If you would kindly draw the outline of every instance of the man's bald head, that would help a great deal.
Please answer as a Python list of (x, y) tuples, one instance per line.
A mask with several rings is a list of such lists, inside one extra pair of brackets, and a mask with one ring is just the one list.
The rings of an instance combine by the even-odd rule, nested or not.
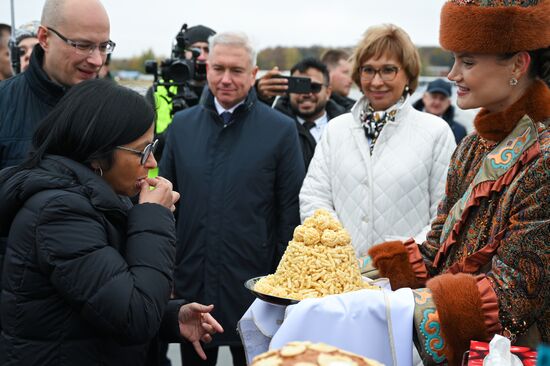
[(63, 25), (72, 20), (80, 21), (78, 19), (72, 19), (73, 16), (86, 16), (92, 13), (97, 14), (108, 21), (108, 16), (105, 9), (99, 0), (46, 0), (42, 11), (41, 24), (47, 26), (54, 28), (63, 28)]
[[(44, 51), (43, 69), (51, 79), (62, 85), (71, 86), (88, 79), (95, 78), (106, 58), (106, 53), (100, 52), (99, 46), (110, 41), (110, 24), (107, 12), (99, 0), (46, 0), (37, 36), (41, 47)], [(75, 46), (75, 42), (88, 47), (89, 52), (81, 52)]]
[(46, 0), (42, 12), (41, 20), (41, 24), (53, 27), (57, 27), (60, 24), (62, 16), (62, 7), (66, 0)]

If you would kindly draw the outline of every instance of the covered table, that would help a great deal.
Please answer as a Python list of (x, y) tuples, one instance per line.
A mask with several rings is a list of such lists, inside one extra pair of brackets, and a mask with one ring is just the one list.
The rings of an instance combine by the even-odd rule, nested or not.
[(279, 348), (291, 341), (300, 341), (323, 342), (360, 355), (377, 360), (387, 365), (404, 365), (408, 366), (412, 364), (412, 338), (414, 303), (412, 291), (408, 288), (395, 291), (385, 288), (380, 291), (376, 290), (362, 290), (316, 299), (305, 299), (294, 305), (285, 306), (275, 305), (256, 299), (238, 323), (238, 328), (245, 350), (248, 364), (257, 355), (273, 348)]

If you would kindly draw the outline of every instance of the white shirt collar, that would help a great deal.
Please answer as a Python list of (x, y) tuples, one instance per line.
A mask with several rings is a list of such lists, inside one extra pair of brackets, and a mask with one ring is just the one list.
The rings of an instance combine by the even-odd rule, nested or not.
[[(313, 128), (320, 128), (324, 125), (328, 123), (328, 116), (325, 110), (325, 113), (314, 121), (312, 122), (314, 122), (316, 126)], [(297, 116), (297, 119), (299, 123), (303, 125), (303, 123), (306, 121), (302, 118)]]
[(222, 113), (227, 111), (228, 112), (233, 113), (237, 107), (244, 103), (244, 100), (243, 100), (232, 107), (228, 109), (225, 109), (219, 102), (215, 96), (214, 101), (214, 103), (217, 111), (220, 116)]
[[(322, 135), (328, 124), (328, 116), (325, 110), (325, 113), (320, 117), (314, 121), (313, 122), (315, 123), (315, 127), (311, 128), (309, 131), (310, 133), (316, 141), (318, 143), (320, 140)], [(303, 125), (305, 121), (305, 120), (299, 117), (297, 117), (298, 122)]]

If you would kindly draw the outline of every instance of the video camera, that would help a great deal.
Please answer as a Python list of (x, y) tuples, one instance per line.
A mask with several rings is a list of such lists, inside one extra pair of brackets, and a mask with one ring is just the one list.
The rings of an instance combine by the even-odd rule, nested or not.
[[(172, 102), (172, 115), (178, 111), (186, 108), (190, 105), (197, 104), (200, 95), (200, 91), (193, 90), (191, 82), (195, 81), (202, 82), (206, 79), (206, 64), (196, 61), (200, 54), (200, 50), (195, 48), (190, 48), (191, 44), (186, 36), (187, 24), (184, 24), (175, 38), (175, 43), (172, 49), (171, 58), (163, 60), (160, 65), (160, 70), (156, 60), (147, 60), (145, 63), (145, 73), (154, 75), (154, 90), (156, 91), (158, 86), (165, 87)], [(191, 53), (191, 59), (186, 58), (186, 51)], [(171, 92), (172, 86), (176, 86), (177, 93)]]

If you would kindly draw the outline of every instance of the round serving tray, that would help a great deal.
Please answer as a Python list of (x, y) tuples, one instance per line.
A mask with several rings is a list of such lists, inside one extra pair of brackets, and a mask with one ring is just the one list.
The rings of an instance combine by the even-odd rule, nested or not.
[(279, 297), (258, 292), (254, 290), (254, 287), (257, 282), (265, 276), (261, 276), (259, 277), (251, 278), (244, 283), (244, 285), (248, 290), (252, 292), (253, 295), (262, 300), (272, 304), (285, 306), (295, 304), (299, 302), (299, 300), (284, 298)]

